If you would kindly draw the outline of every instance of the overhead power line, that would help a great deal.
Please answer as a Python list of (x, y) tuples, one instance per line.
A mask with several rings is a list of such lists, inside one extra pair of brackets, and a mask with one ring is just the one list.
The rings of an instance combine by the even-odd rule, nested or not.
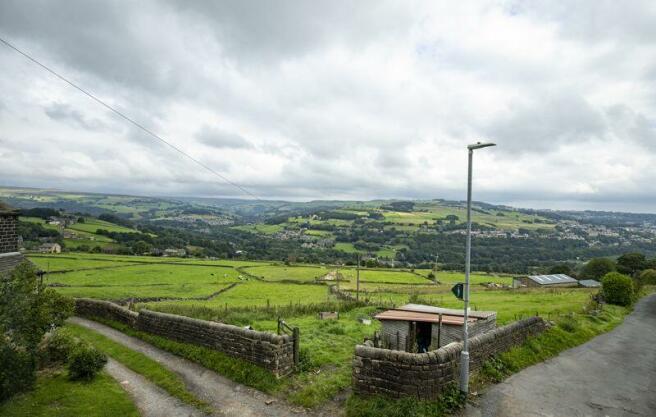
[(23, 51), (1, 37), (0, 41), (8, 47), (26, 58), (48, 72), (67, 84), (76, 89), (96, 102), (120, 117), (154, 138), (165, 144), (228, 184), (238, 189), (244, 193), (258, 200), (262, 200), (258, 196), (245, 188), (227, 178), (212, 168), (195, 158), (128, 116), (105, 102), (87, 90), (81, 87), (76, 84), (39, 61), (27, 53)]

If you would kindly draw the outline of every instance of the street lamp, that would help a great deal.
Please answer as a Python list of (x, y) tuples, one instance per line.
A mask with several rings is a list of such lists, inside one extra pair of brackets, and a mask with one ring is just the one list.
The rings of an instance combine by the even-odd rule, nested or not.
[(493, 143), (484, 143), (478, 142), (467, 146), (468, 150), (468, 178), (467, 201), (467, 224), (466, 247), (465, 272), (464, 305), (463, 340), (463, 349), (461, 354), (460, 373), (460, 391), (466, 394), (468, 393), (469, 373), (468, 329), (468, 318), (470, 278), (471, 246), (471, 214), (472, 192), (472, 172), (473, 154), (474, 150), (497, 145)]

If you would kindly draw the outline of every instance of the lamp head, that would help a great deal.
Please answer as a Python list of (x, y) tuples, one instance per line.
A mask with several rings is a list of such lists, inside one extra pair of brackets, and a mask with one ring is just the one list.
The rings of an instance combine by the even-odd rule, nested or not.
[(483, 148), (487, 147), (496, 146), (496, 144), (492, 143), (484, 143), (478, 142), (475, 144), (471, 144), (466, 147), (470, 150), (474, 150)]

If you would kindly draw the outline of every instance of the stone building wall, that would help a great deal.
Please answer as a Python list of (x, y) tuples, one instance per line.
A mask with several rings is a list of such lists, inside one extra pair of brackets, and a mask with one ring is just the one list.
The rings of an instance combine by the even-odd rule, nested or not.
[[(455, 342), (431, 352), (418, 354), (370, 347), (360, 345), (356, 346), (352, 374), (352, 383), (354, 392), (360, 395), (378, 394), (391, 397), (412, 396), (422, 399), (436, 399), (447, 385), (458, 380), (458, 372), (462, 342)], [(547, 326), (540, 317), (531, 317), (493, 330), (470, 339), (470, 371), (478, 371), (487, 359), (522, 343), (529, 337), (541, 333)]]
[(230, 356), (240, 358), (260, 366), (270, 371), (275, 375), (279, 377), (292, 373), (294, 369), (294, 338), (286, 335), (277, 335), (273, 333), (249, 330), (236, 326), (196, 319), (175, 315), (143, 310), (137, 313), (107, 301), (88, 299), (76, 299), (76, 314), (82, 316), (90, 318), (99, 317), (119, 321), (139, 330), (175, 340), (199, 345), (225, 353)]
[(18, 238), (16, 230), (18, 212), (0, 212), (0, 253), (18, 252)]

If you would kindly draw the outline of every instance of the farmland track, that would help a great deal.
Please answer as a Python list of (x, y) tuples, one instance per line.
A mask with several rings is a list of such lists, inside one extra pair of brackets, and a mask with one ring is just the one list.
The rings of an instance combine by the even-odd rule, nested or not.
[(206, 414), (184, 403), (178, 399), (173, 397), (161, 388), (157, 386), (139, 374), (133, 371), (109, 357), (105, 369), (128, 393), (139, 410), (141, 417), (190, 417), (205, 416)]
[(524, 370), (501, 383), (492, 387), (482, 395), (477, 406), (468, 407), (464, 415), (470, 417), (593, 417), (637, 416), (652, 417), (656, 414), (656, 339), (656, 294), (652, 294), (638, 302), (633, 313), (626, 317), (624, 323), (608, 333), (599, 336), (584, 344), (564, 352), (552, 359)]
[(197, 364), (155, 347), (139, 339), (124, 334), (112, 328), (90, 320), (74, 317), (68, 320), (74, 323), (97, 332), (126, 347), (144, 354), (180, 376), (183, 380), (188, 390), (202, 400), (210, 404), (221, 416), (232, 417), (293, 417), (302, 416), (331, 417), (337, 415), (336, 410), (332, 409), (322, 412), (310, 413), (299, 407), (293, 407), (275, 398), (254, 389), (241, 385)]

